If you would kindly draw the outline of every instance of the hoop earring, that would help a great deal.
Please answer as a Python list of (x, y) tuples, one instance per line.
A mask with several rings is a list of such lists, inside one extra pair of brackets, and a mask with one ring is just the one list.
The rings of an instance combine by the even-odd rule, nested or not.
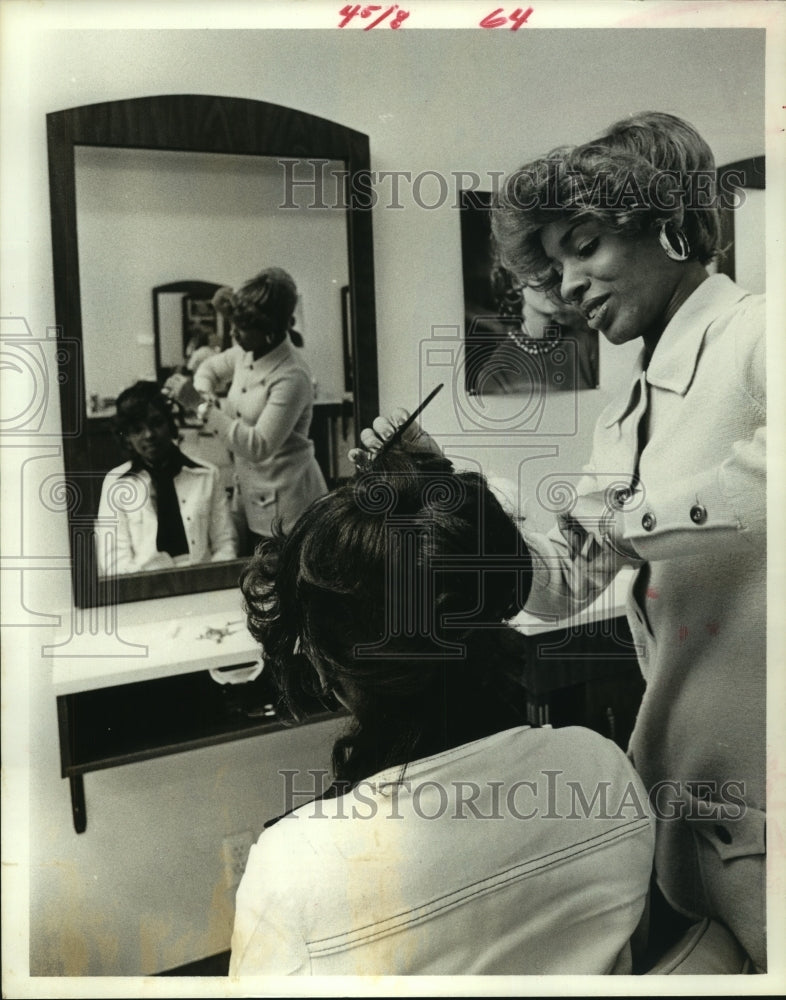
[(667, 230), (667, 222), (662, 222), (658, 237), (660, 245), (668, 257), (672, 260), (680, 262), (686, 261), (690, 255), (690, 248), (688, 240), (682, 230), (678, 229), (674, 231), (674, 238), (678, 245), (679, 249), (675, 249)]

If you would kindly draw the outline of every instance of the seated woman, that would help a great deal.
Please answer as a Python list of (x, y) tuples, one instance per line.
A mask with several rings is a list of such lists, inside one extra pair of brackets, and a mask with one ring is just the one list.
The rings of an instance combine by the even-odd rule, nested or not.
[(324, 794), (270, 822), (252, 850), (237, 895), (230, 975), (293, 974), (600, 974), (630, 971), (629, 941), (642, 914), (652, 866), (653, 828), (643, 786), (618, 746), (585, 728), (532, 728), (525, 724), (526, 693), (520, 684), (525, 641), (506, 623), (526, 602), (532, 576), (528, 555), (515, 524), (478, 473), (458, 472), (442, 456), (409, 454), (393, 449), (377, 456), (357, 479), (312, 504), (286, 537), (265, 541), (244, 572), (242, 584), (249, 624), (290, 713), (300, 718), (318, 695), (336, 697), (352, 714), (349, 729), (333, 748), (334, 783)]
[(177, 447), (178, 431), (170, 405), (155, 382), (139, 381), (119, 394), (116, 406), (115, 431), (130, 459), (107, 473), (102, 488), (95, 530), (98, 571), (101, 576), (129, 573), (236, 558), (236, 533), (229, 509), (228, 499), (215, 466), (194, 462)]

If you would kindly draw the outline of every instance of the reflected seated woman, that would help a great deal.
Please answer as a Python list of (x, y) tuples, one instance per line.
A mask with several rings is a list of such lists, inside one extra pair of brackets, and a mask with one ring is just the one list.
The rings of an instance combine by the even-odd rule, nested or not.
[(170, 568), (236, 558), (236, 531), (230, 514), (228, 499), (217, 469), (211, 465), (195, 462), (181, 451), (177, 445), (178, 431), (171, 405), (154, 382), (141, 381), (121, 392), (116, 405), (115, 431), (130, 459), (108, 472), (103, 484), (95, 530), (98, 571), (101, 576)]
[(270, 822), (253, 848), (237, 894), (230, 975), (599, 974), (630, 971), (629, 942), (644, 907), (652, 867), (653, 827), (643, 786), (618, 746), (585, 728), (533, 728), (526, 724), (526, 693), (520, 683), (526, 639), (506, 624), (526, 602), (532, 575), (530, 558), (516, 526), (479, 473), (458, 472), (441, 456), (406, 453), (393, 448), (377, 456), (357, 479), (312, 504), (285, 538), (275, 537), (260, 546), (241, 578), (249, 625), (291, 715), (302, 718), (317, 696), (334, 697), (347, 708), (353, 721), (333, 749), (334, 782), (325, 793)]

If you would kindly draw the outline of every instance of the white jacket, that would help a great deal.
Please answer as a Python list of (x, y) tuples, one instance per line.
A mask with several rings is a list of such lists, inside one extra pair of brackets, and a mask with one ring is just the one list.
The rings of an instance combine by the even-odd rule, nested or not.
[[(765, 966), (765, 832), (766, 606), (765, 297), (746, 293), (723, 274), (706, 279), (683, 304), (664, 331), (645, 372), (640, 360), (628, 391), (607, 408), (596, 425), (592, 458), (577, 488), (580, 495), (607, 493), (613, 505), (614, 487), (629, 485), (638, 464), (639, 490), (615, 512), (623, 548), (631, 544), (640, 557), (628, 601), (627, 615), (647, 688), (630, 743), (631, 756), (648, 789), (660, 787), (659, 806), (667, 815), (659, 824), (655, 863), (659, 884), (671, 904), (688, 915), (717, 917), (729, 926), (760, 968)], [(524, 532), (537, 561), (527, 611), (562, 617), (593, 599), (615, 576), (620, 563), (609, 546), (594, 546), (574, 560), (566, 540), (556, 531), (547, 536)], [(732, 793), (742, 801), (736, 816), (726, 806)], [(639, 422), (644, 446), (639, 452)]]
[(211, 410), (203, 431), (218, 436), (233, 454), (236, 493), (233, 499), (233, 510), (242, 510), (250, 530), (261, 535), (271, 535), (274, 522), (281, 520), (284, 531), (288, 531), (310, 503), (327, 492), (325, 481), (314, 454), (314, 446), (309, 437), (313, 406), (313, 387), (309, 370), (288, 339), (258, 360), (237, 346), (209, 358), (199, 366), (193, 384), (199, 391), (212, 393), (231, 382), (227, 398)]
[[(380, 772), (343, 796), (304, 805), (265, 830), (252, 850), (237, 895), (229, 977), (264, 975), (595, 974), (630, 971), (628, 942), (642, 913), (651, 874), (654, 833), (644, 788), (624, 755), (613, 743), (584, 728), (532, 729), (525, 727), (502, 732), (409, 764), (399, 785), (401, 767)], [(294, 792), (307, 785), (308, 774), (301, 773)]]
[(126, 462), (107, 473), (102, 488), (95, 528), (96, 552), (99, 575), (124, 574), (235, 558), (237, 553), (236, 532), (230, 513), (228, 500), (217, 467), (205, 464), (184, 464), (174, 480), (189, 549), (188, 554), (174, 558), (166, 552), (157, 552), (156, 541), (158, 522), (150, 475), (146, 470), (132, 471), (131, 462)]

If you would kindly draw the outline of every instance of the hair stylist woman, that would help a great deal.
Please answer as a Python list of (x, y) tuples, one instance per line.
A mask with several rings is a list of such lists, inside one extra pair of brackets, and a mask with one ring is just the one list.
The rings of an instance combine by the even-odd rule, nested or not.
[[(765, 693), (766, 689), (765, 494), (765, 318), (763, 297), (748, 294), (723, 275), (708, 275), (704, 266), (719, 250), (718, 212), (706, 195), (706, 181), (715, 167), (710, 149), (690, 125), (670, 115), (648, 112), (615, 125), (599, 140), (528, 163), (507, 180), (492, 219), (504, 265), (528, 283), (557, 288), (613, 345), (639, 339), (643, 345), (628, 388), (602, 414), (595, 428), (593, 452), (569, 517), (547, 537), (523, 532), (537, 563), (527, 611), (562, 615), (589, 603), (610, 582), (624, 561), (638, 568), (626, 609), (647, 687), (630, 744), (630, 755), (652, 796), (659, 819), (655, 866), (658, 885), (671, 906), (688, 917), (714, 916), (729, 926), (760, 969), (765, 966)], [(363, 444), (373, 449), (398, 417), (362, 432)]]
[[(223, 287), (214, 298), (214, 306), (231, 321), (237, 345), (206, 360), (195, 373), (193, 385), (183, 376), (173, 376), (166, 385), (178, 401), (204, 417), (206, 431), (220, 437), (234, 456), (235, 488), (232, 507), (241, 529), (241, 555), (250, 552), (260, 537), (271, 536), (273, 524), (279, 520), (287, 531), (309, 504), (327, 491), (325, 481), (314, 455), (314, 448), (308, 434), (312, 416), (313, 390), (310, 371), (293, 348), (291, 324), (297, 298), (296, 284), (287, 272), (273, 266), (262, 271), (236, 291)], [(218, 401), (216, 393), (229, 383), (227, 399)]]

